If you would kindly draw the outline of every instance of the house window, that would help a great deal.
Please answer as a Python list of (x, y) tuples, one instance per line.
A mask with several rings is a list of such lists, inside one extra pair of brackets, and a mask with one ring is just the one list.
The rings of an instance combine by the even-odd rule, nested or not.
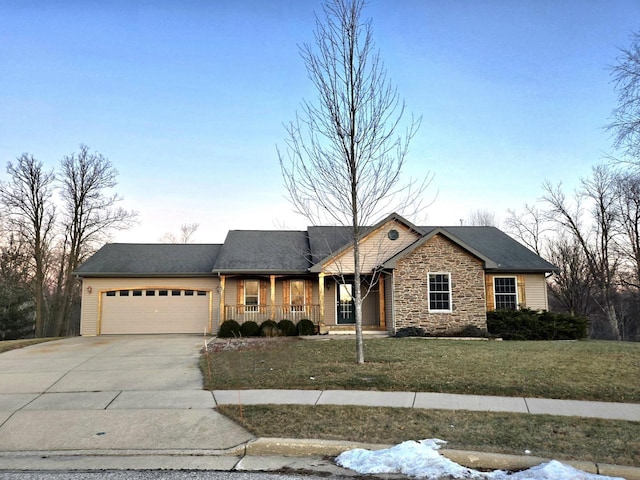
[(145, 295), (148, 296), (155, 296), (156, 293), (155, 290), (146, 290)]
[(158, 293), (159, 296), (168, 296), (168, 291), (166, 290), (159, 290)]
[(140, 290), (133, 290), (132, 292), (133, 296), (142, 296), (142, 291)]
[(194, 295), (194, 291), (192, 290), (185, 290), (184, 293), (185, 296), (192, 296)]
[(116, 294), (116, 292), (114, 291), (108, 291), (107, 293), (106, 291), (106, 296), (111, 297), (115, 296)]
[(290, 280), (290, 292), (291, 312), (303, 312), (305, 304), (305, 280)]
[(121, 290), (120, 289), (119, 294), (121, 297), (124, 296), (129, 296), (129, 290)]
[(494, 277), (494, 286), (495, 308), (497, 310), (505, 309), (510, 310), (517, 310), (518, 306), (517, 289), (516, 277)]
[(450, 273), (429, 273), (428, 292), (429, 290), (429, 310), (433, 312), (451, 312), (451, 288)]
[(203, 291), (199, 291), (201, 290), (197, 291), (197, 296), (206, 296), (207, 292)]
[(180, 296), (181, 294), (181, 290), (172, 290), (171, 293), (172, 296)]
[(244, 283), (244, 303), (247, 312), (257, 312), (260, 303), (259, 294), (259, 280), (246, 280)]

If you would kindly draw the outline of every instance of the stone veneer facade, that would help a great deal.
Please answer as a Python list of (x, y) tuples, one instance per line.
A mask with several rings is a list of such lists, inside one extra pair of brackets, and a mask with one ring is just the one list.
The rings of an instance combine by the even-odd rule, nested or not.
[[(471, 325), (486, 330), (486, 307), (483, 263), (478, 259), (443, 236), (438, 234), (397, 262), (394, 274), (395, 330), (405, 327), (420, 327), (433, 335), (444, 335), (458, 332)], [(433, 313), (429, 312), (428, 289), (428, 275), (430, 273), (450, 273), (452, 296), (452, 313)]]

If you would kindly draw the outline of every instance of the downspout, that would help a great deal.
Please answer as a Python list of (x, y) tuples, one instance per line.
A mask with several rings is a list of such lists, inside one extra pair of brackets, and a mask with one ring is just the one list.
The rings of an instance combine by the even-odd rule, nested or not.
[(218, 270), (217, 275), (219, 279), (219, 284), (217, 289), (218, 297), (218, 330), (224, 320), (224, 301), (225, 277), (221, 275), (220, 271)]
[(395, 279), (393, 269), (390, 273), (391, 295), (391, 326), (394, 337), (396, 333), (396, 325), (395, 302)]

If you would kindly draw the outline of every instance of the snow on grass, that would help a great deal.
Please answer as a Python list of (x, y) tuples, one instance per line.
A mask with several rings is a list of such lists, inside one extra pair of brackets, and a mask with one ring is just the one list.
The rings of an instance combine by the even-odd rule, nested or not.
[(551, 461), (520, 472), (513, 473), (497, 470), (490, 472), (482, 472), (459, 465), (440, 454), (437, 449), (447, 442), (437, 439), (427, 439), (420, 441), (407, 441), (388, 449), (373, 451), (362, 449), (356, 449), (344, 452), (336, 458), (336, 463), (341, 466), (350, 469), (362, 474), (398, 473), (414, 477), (435, 480), (445, 477), (457, 479), (518, 480), (555, 480), (559, 479), (568, 480), (624, 480), (587, 473), (556, 461)]

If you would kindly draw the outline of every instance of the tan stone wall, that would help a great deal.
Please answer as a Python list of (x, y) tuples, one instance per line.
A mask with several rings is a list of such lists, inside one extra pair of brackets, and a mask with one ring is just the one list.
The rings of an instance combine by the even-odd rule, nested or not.
[[(432, 334), (447, 334), (454, 333), (470, 325), (486, 330), (486, 317), (484, 271), (482, 262), (441, 235), (437, 235), (397, 263), (394, 273), (395, 329), (412, 326), (421, 327)], [(428, 297), (428, 272), (450, 273), (452, 293), (452, 313), (430, 313)]]

